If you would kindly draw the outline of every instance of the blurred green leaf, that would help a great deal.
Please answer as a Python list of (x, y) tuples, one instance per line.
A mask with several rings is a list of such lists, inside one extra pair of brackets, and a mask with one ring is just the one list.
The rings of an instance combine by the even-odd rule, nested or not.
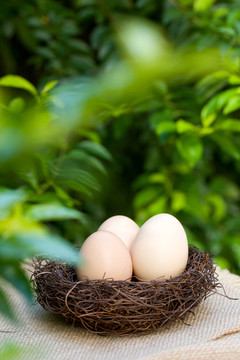
[(212, 210), (209, 214), (214, 221), (221, 221), (226, 214), (226, 205), (222, 197), (217, 194), (211, 193), (206, 196), (206, 197), (207, 202), (211, 205), (213, 212)]
[(225, 106), (223, 110), (223, 114), (225, 115), (229, 115), (228, 114), (237, 110), (240, 108), (240, 94), (232, 97), (231, 97)]
[(19, 360), (22, 356), (24, 353), (24, 360), (32, 360), (34, 353), (34, 359), (41, 359), (47, 354), (46, 350), (43, 350), (42, 346), (30, 345), (22, 345), (16, 342), (11, 342), (7, 339), (6, 341), (2, 343), (0, 350), (0, 359), (3, 360)]
[(237, 263), (238, 264), (240, 264), (240, 236), (237, 234), (236, 234), (232, 237), (230, 245), (233, 252), (233, 257)]
[(58, 81), (56, 80), (52, 80), (54, 81), (51, 81), (44, 85), (44, 86), (41, 92), (41, 96), (43, 94), (46, 94), (55, 87), (58, 83)]
[(3, 343), (0, 349), (0, 358), (3, 360), (9, 360), (9, 359), (13, 360), (17, 360), (20, 358), (22, 350), (22, 347), (19, 345), (7, 342)]
[(73, 207), (75, 203), (80, 203), (80, 201), (76, 199), (73, 199), (63, 188), (58, 186), (55, 184), (54, 183), (53, 187), (55, 191), (57, 196), (66, 206)]
[(199, 11), (204, 11), (208, 10), (211, 6), (212, 5), (214, 4), (216, 0), (194, 0), (194, 10)]
[(27, 216), (35, 220), (45, 221), (60, 220), (67, 220), (71, 219), (80, 220), (80, 221), (84, 220), (84, 214), (81, 212), (77, 210), (66, 207), (59, 204), (44, 203), (44, 204), (33, 205), (28, 207), (27, 213)]
[(38, 152), (34, 154), (34, 160), (36, 161), (36, 165), (39, 172), (44, 178), (44, 179), (48, 179), (50, 177), (49, 166), (51, 165), (51, 161), (49, 161), (49, 158)]
[(163, 121), (159, 122), (159, 123), (156, 128), (156, 134), (159, 135), (166, 133), (174, 133), (176, 130), (176, 124), (174, 122), (168, 121)]
[(24, 149), (25, 149), (25, 140), (23, 132), (19, 128), (11, 126), (6, 126), (8, 127), (4, 127), (0, 133), (0, 164), (8, 161), (13, 158), (17, 155), (20, 154), (18, 153)]
[(77, 145), (79, 149), (83, 150), (95, 156), (102, 158), (103, 160), (112, 161), (112, 157), (108, 150), (103, 146), (101, 144), (95, 143), (88, 141), (83, 141)]
[(73, 182), (77, 183), (85, 189), (87, 189), (87, 188), (91, 190), (98, 191), (100, 190), (100, 184), (98, 179), (88, 171), (80, 168), (75, 168), (71, 167), (69, 163), (66, 163), (62, 165), (61, 169), (59, 169), (56, 179), (56, 183), (59, 184), (65, 184), (65, 185), (69, 184)]
[(171, 204), (171, 208), (174, 213), (179, 211), (185, 208), (186, 203), (187, 199), (185, 193), (178, 191), (174, 191), (172, 195)]
[[(59, 186), (64, 187), (67, 191), (72, 190), (73, 190), (82, 195), (82, 196), (84, 195), (90, 197), (94, 196), (93, 195), (92, 187), (81, 183), (81, 181), (79, 180), (68, 179), (63, 177), (63, 178), (60, 177), (57, 181), (57, 184), (58, 182)], [(98, 186), (97, 191), (99, 188)], [(96, 190), (96, 188), (93, 189)]]
[(234, 119), (226, 119), (220, 123), (216, 124), (214, 128), (217, 130), (225, 131), (236, 132), (240, 132), (240, 120)]
[(236, 75), (237, 74), (233, 74), (229, 76), (228, 79), (229, 83), (233, 85), (240, 85), (240, 76)]
[(12, 87), (22, 89), (27, 91), (36, 97), (38, 94), (37, 90), (29, 81), (22, 77), (17, 75), (7, 75), (0, 78), (0, 86), (8, 87)]
[(35, 190), (36, 190), (39, 188), (39, 184), (37, 171), (35, 167), (34, 166), (30, 166), (32, 167), (29, 167), (20, 171), (19, 171), (18, 175)]
[(146, 208), (146, 212), (148, 217), (149, 218), (155, 215), (156, 214), (166, 212), (167, 198), (168, 197), (161, 195), (163, 196), (159, 196), (156, 200), (149, 204), (150, 205)]
[(202, 122), (204, 126), (209, 126), (216, 120), (217, 116), (217, 112), (221, 110), (224, 106), (225, 107), (228, 102), (239, 93), (239, 88), (232, 88), (234, 89), (229, 89), (213, 97), (203, 108), (201, 114)]
[(74, 149), (66, 155), (66, 158), (75, 159), (75, 160), (79, 160), (79, 164), (81, 167), (81, 162), (91, 166), (99, 171), (104, 174), (106, 174), (106, 170), (104, 166), (100, 160), (95, 157), (88, 154), (87, 152)]
[[(25, 273), (18, 264), (10, 263), (3, 263), (5, 262), (1, 263), (0, 268), (1, 277), (5, 280), (12, 284), (20, 293), (24, 295), (27, 300), (27, 301), (31, 303), (33, 299), (32, 294), (32, 289), (29, 283), (29, 280)], [(1, 249), (1, 244), (0, 247)]]
[(176, 128), (178, 133), (192, 132), (194, 133), (194, 132), (198, 131), (198, 128), (191, 123), (188, 122), (184, 120), (178, 120), (176, 123)]
[(70, 39), (68, 43), (71, 48), (75, 51), (80, 51), (86, 54), (90, 54), (91, 53), (91, 49), (87, 43), (82, 40), (78, 39)]
[(143, 189), (137, 193), (134, 199), (134, 207), (136, 208), (140, 208), (145, 206), (154, 201), (159, 195), (159, 189), (155, 187), (148, 187), (144, 189)]
[(224, 153), (229, 154), (229, 155), (237, 160), (239, 160), (240, 158), (240, 151), (239, 147), (235, 144), (230, 137), (225, 134), (224, 138), (216, 133), (212, 135), (212, 139), (217, 143), (220, 148)]
[(9, 301), (9, 299), (8, 297), (2, 288), (0, 288), (0, 313), (1, 313), (8, 317), (10, 320), (15, 321), (16, 321), (16, 318), (14, 314), (13, 309)]
[(204, 116), (202, 113), (202, 123), (205, 128), (209, 127), (216, 119), (217, 118), (217, 114), (214, 112), (208, 115), (204, 114)]
[(177, 143), (177, 148), (180, 154), (187, 162), (190, 166), (194, 166), (201, 158), (203, 153), (203, 146), (201, 140), (195, 136), (187, 134), (185, 134), (178, 138)]
[(19, 203), (23, 202), (27, 199), (27, 195), (25, 191), (21, 189), (14, 190), (6, 189), (0, 189), (0, 210), (10, 209), (11, 208), (15, 205)]
[(6, 260), (10, 260), (14, 258), (18, 261), (22, 261), (27, 258), (31, 258), (35, 256), (42, 256), (56, 259), (60, 261), (66, 262), (70, 264), (77, 264), (81, 260), (79, 255), (76, 249), (71, 245), (67, 243), (64, 239), (59, 236), (49, 233), (45, 231), (33, 231), (23, 232), (24, 231), (16, 233), (6, 240), (2, 242), (1, 247), (1, 258)]
[(26, 104), (23, 98), (19, 97), (14, 98), (10, 103), (9, 106), (8, 106), (11, 111), (17, 114), (18, 113), (22, 112), (25, 107)]

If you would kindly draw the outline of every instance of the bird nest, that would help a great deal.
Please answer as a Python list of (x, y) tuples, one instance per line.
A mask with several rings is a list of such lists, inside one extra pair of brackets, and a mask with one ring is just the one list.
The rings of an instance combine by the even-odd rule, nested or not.
[(171, 321), (184, 318), (184, 315), (190, 311), (204, 299), (216, 292), (220, 285), (212, 257), (196, 248), (190, 247), (187, 267), (181, 275), (170, 280), (138, 281), (134, 278), (130, 281), (115, 281), (111, 279), (78, 281), (75, 269), (66, 264), (47, 259), (34, 259), (33, 264), (32, 283), (37, 295), (37, 300), (45, 310), (60, 315), (73, 324), (82, 326), (92, 332), (104, 335), (108, 334), (115, 335), (125, 335), (142, 331), (154, 330), (164, 326)]

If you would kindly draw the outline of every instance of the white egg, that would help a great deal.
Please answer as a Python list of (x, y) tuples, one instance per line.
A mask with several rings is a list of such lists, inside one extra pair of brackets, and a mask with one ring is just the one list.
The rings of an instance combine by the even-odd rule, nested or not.
[(142, 280), (153, 280), (155, 279), (164, 280), (178, 276), (185, 270), (188, 259), (188, 243), (186, 234), (183, 227), (179, 221), (172, 215), (163, 213), (153, 216), (142, 225), (131, 247), (131, 254), (133, 265), (133, 269), (135, 276)]
[(128, 217), (121, 215), (117, 215), (109, 218), (101, 224), (101, 225), (98, 230), (102, 230), (111, 232), (118, 236), (125, 244), (129, 250), (139, 230), (138, 226), (133, 220)]
[(85, 241), (80, 249), (80, 253), (84, 261), (84, 263), (77, 267), (77, 271), (78, 279), (81, 280), (88, 278), (89, 280), (102, 279), (127, 280), (131, 278), (132, 274), (132, 263), (130, 254), (127, 248), (120, 238), (119, 238), (113, 233), (105, 231), (97, 231), (90, 235)]

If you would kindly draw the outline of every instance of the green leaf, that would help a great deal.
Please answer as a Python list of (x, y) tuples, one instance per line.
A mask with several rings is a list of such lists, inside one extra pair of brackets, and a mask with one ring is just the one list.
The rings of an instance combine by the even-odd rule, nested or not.
[(193, 132), (199, 131), (198, 130), (198, 128), (194, 125), (184, 120), (178, 120), (176, 123), (176, 128), (178, 133)]
[(230, 9), (228, 7), (224, 7), (220, 6), (222, 7), (216, 8), (214, 10), (213, 17), (216, 18), (216, 19), (221, 17), (229, 13)]
[(0, 210), (4, 210), (12, 208), (15, 205), (26, 200), (27, 196), (26, 192), (24, 190), (20, 189), (14, 190), (4, 189), (0, 189)]
[(209, 9), (212, 4), (214, 4), (215, 0), (195, 0), (194, 3), (194, 10), (197, 11), (205, 11)]
[(85, 150), (86, 151), (90, 154), (94, 155), (98, 157), (108, 161), (112, 161), (112, 157), (108, 150), (102, 145), (97, 143), (94, 143), (90, 141), (82, 141), (77, 145), (79, 149)]
[(65, 156), (68, 158), (79, 160), (91, 166), (99, 171), (104, 174), (106, 174), (106, 170), (104, 166), (100, 160), (90, 155), (85, 152), (78, 150), (73, 150)]
[(167, 197), (163, 195), (159, 196), (158, 197), (156, 200), (149, 204), (149, 205), (146, 210), (146, 212), (148, 215), (148, 217), (150, 217), (158, 213), (161, 213), (166, 211), (167, 205)]
[(237, 74), (233, 74), (229, 76), (228, 81), (230, 84), (235, 85), (239, 85), (240, 83), (240, 76), (236, 75)]
[(39, 153), (35, 153), (34, 155), (36, 163), (37, 166), (40, 174), (47, 180), (49, 177), (50, 176), (49, 171), (49, 165), (46, 157)]
[(92, 197), (93, 195), (92, 191), (89, 188), (89, 186), (83, 185), (84, 184), (77, 182), (79, 181), (65, 179), (59, 178), (57, 181), (57, 182), (59, 185), (69, 189), (71, 189), (77, 192), (82, 195), (85, 195), (89, 197)]
[(72, 208), (75, 204), (79, 204), (81, 202), (77, 199), (74, 199), (61, 187), (54, 184), (53, 187), (55, 191), (58, 198), (59, 199), (69, 207)]
[(12, 306), (11, 306), (8, 298), (4, 292), (2, 288), (0, 288), (0, 313), (1, 313), (8, 317), (10, 320), (15, 321), (16, 321), (16, 318), (13, 311)]
[(29, 231), (27, 232), (22, 232), (14, 235), (6, 240), (2, 240), (0, 258), (7, 260), (10, 260), (14, 258), (19, 261), (36, 256), (41, 256), (58, 259), (60, 261), (64, 261), (70, 264), (77, 264), (81, 260), (77, 250), (64, 239), (57, 235), (52, 234), (45, 231)]
[(17, 88), (25, 90), (32, 94), (33, 96), (37, 97), (38, 95), (37, 89), (34, 86), (34, 85), (24, 78), (20, 76), (16, 75), (7, 75), (0, 78), (0, 86)]
[(240, 150), (232, 140), (232, 139), (228, 137), (225, 134), (224, 138), (221, 134), (221, 136), (215, 133), (215, 134), (212, 135), (212, 138), (225, 153), (229, 154), (229, 155), (237, 160), (239, 160), (240, 158)]
[(63, 181), (61, 180), (68, 181), (74, 181), (90, 189), (98, 191), (100, 190), (100, 185), (98, 180), (88, 171), (81, 169), (74, 168), (69, 166), (66, 166), (59, 170), (57, 180), (59, 184)]
[(156, 187), (148, 186), (137, 193), (134, 199), (134, 208), (138, 209), (139, 208), (143, 207), (154, 201), (159, 195), (159, 189)]
[(176, 124), (174, 122), (170, 121), (160, 121), (157, 126), (156, 129), (156, 134), (159, 135), (167, 133), (172, 133), (176, 131)]
[(38, 175), (35, 167), (33, 166), (27, 168), (22, 170), (23, 171), (18, 172), (18, 174), (21, 178), (22, 179), (28, 184), (35, 190), (36, 190), (39, 188), (38, 179)]
[(84, 220), (84, 214), (81, 212), (77, 210), (66, 207), (60, 204), (56, 204), (46, 203), (45, 204), (41, 204), (35, 205), (29, 207), (27, 212), (27, 216), (35, 220), (43, 221), (64, 220), (69, 220), (73, 219), (80, 220)]
[(240, 120), (232, 119), (227, 119), (220, 123), (215, 126), (215, 130), (226, 131), (236, 132), (240, 132)]
[[(32, 294), (31, 285), (30, 287), (29, 281), (25, 273), (21, 268), (18, 263), (5, 263), (3, 262), (0, 266), (0, 271), (1, 277), (2, 277), (7, 281), (11, 283), (16, 289), (24, 295), (28, 302), (32, 302), (33, 299)], [(1, 250), (1, 245), (0, 248)]]
[[(49, 349), (43, 348), (44, 345), (34, 344), (35, 345), (29, 344), (25, 344), (21, 345), (18, 343), (13, 342), (9, 340), (4, 341), (6, 342), (1, 343), (0, 354), (0, 359), (3, 360), (17, 360), (21, 359), (28, 360), (36, 360), (40, 359), (49, 358)], [(9, 339), (10, 337), (11, 336), (6, 337)]]
[(236, 34), (235, 29), (231, 28), (233, 27), (221, 26), (223, 27), (219, 27), (218, 30), (218, 31), (224, 35), (226, 35), (227, 37), (231, 37), (230, 38), (235, 36)]
[(240, 92), (240, 88), (232, 88), (234, 89), (229, 89), (213, 97), (203, 108), (201, 112), (201, 117), (203, 125), (204, 126), (209, 126), (214, 122), (217, 117), (217, 112), (221, 110), (230, 100), (233, 97), (237, 96)]
[(232, 236), (230, 244), (233, 253), (233, 257), (239, 264), (240, 258), (240, 237), (237, 233), (236, 235)]
[(46, 94), (55, 87), (58, 83), (58, 81), (56, 80), (52, 80), (54, 81), (51, 81), (44, 85), (44, 86), (41, 92), (41, 95)]
[(21, 113), (24, 109), (26, 104), (25, 103), (24, 99), (20, 97), (17, 97), (15, 98), (10, 102), (9, 107), (8, 105), (9, 110), (16, 114)]
[(217, 194), (211, 193), (212, 194), (208, 194), (205, 198), (208, 203), (210, 206), (210, 211), (209, 215), (214, 221), (219, 222), (226, 214), (226, 204), (222, 198), (222, 197)]
[[(2, 344), (0, 350), (0, 359), (3, 360), (18, 360), (21, 358), (21, 354), (24, 352), (25, 353), (24, 348), (18, 344), (10, 343), (8, 342), (6, 342)], [(35, 354), (34, 355), (35, 357)]]
[(73, 49), (75, 52), (78, 51), (82, 52), (86, 54), (91, 54), (91, 49), (87, 43), (79, 39), (69, 39), (68, 43), (69, 47)]
[(51, 60), (55, 58), (55, 56), (54, 52), (47, 47), (45, 46), (38, 46), (36, 50), (37, 55), (38, 55), (49, 60)]
[(228, 114), (237, 110), (240, 109), (240, 96), (238, 95), (231, 97), (225, 106), (223, 110), (223, 114), (225, 115), (229, 115)]
[(190, 186), (190, 190), (186, 189), (186, 201), (185, 205), (184, 210), (190, 217), (194, 217), (198, 218), (198, 220), (202, 221), (206, 218), (205, 213), (206, 213), (205, 204), (204, 200), (197, 186)]
[(0, 130), (0, 163), (3, 163), (19, 155), (19, 151), (20, 153), (25, 147), (26, 139), (23, 133), (20, 128), (21, 127), (13, 126), (6, 126)]
[(80, 128), (79, 130), (78, 128), (78, 134), (82, 137), (86, 138), (91, 142), (96, 143), (100, 143), (101, 141), (100, 133), (99, 135), (96, 131), (87, 129)]
[(217, 116), (218, 115), (214, 112), (206, 116), (202, 116), (202, 123), (204, 127), (203, 129), (210, 127), (212, 123), (216, 120)]
[(166, 185), (167, 184), (169, 179), (167, 177), (164, 173), (157, 172), (159, 173), (153, 173), (148, 176), (149, 183), (153, 183), (164, 184)]
[(185, 208), (186, 202), (186, 197), (185, 193), (178, 191), (174, 191), (172, 195), (171, 203), (171, 207), (173, 212), (178, 212), (183, 209)]
[(194, 166), (201, 158), (203, 153), (203, 147), (202, 143), (200, 139), (192, 135), (188, 134), (183, 134), (177, 141), (177, 148), (181, 156), (187, 161), (190, 166)]

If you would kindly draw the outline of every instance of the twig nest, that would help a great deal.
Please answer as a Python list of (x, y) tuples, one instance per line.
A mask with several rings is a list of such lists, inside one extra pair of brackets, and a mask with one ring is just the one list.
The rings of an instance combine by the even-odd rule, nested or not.
[(65, 264), (49, 260), (35, 259), (33, 263), (34, 269), (32, 276), (33, 285), (37, 295), (37, 300), (45, 310), (60, 315), (75, 325), (81, 325), (90, 331), (98, 334), (125, 335), (138, 332), (157, 329), (176, 319), (183, 319), (184, 315), (208, 296), (216, 292), (216, 288), (221, 287), (216, 272), (212, 257), (196, 248), (190, 247), (187, 267), (181, 275), (172, 279), (161, 281), (139, 281), (135, 278), (130, 281), (116, 281), (111, 279), (78, 281), (75, 269)]

